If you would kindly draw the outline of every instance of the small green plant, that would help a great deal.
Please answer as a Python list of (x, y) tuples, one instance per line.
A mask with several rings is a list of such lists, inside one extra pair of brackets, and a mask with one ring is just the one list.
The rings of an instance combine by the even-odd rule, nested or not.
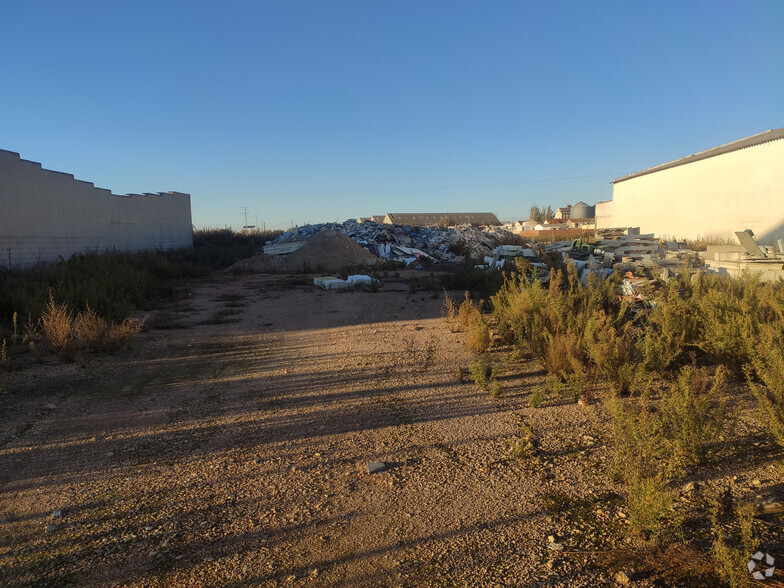
[(464, 300), (459, 306), (457, 315), (458, 321), (464, 328), (468, 328), (471, 323), (477, 319), (477, 317), (481, 317), (481, 312), (477, 306), (471, 301), (470, 294), (467, 290), (464, 295)]
[(757, 346), (750, 364), (746, 369), (746, 373), (748, 384), (757, 400), (762, 418), (772, 436), (780, 446), (784, 447), (784, 336), (772, 326), (768, 326), (763, 330), (761, 344)]
[(671, 484), (682, 471), (681, 463), (672, 450), (672, 444), (665, 434), (665, 425), (651, 398), (652, 380), (636, 382), (631, 398), (625, 399), (613, 394), (607, 395), (604, 400), (612, 419), (615, 454), (614, 474), (627, 486), (626, 504), (629, 511), (630, 529), (637, 537), (656, 545), (679, 528), (680, 520), (671, 508), (674, 498)]
[(491, 344), (491, 338), (489, 326), (483, 316), (479, 313), (469, 324), (466, 334), (466, 343), (467, 347), (476, 353), (481, 354), (487, 352)]
[(467, 372), (466, 368), (462, 365), (458, 365), (456, 369), (456, 373), (457, 379), (459, 383), (464, 383), (466, 379), (467, 373)]
[(470, 368), (470, 372), (473, 380), (476, 385), (483, 390), (489, 391), (493, 382), (495, 382), (497, 378), (497, 373), (496, 369), (481, 358), (471, 364)]
[(529, 396), (529, 405), (535, 408), (539, 408), (542, 404), (547, 398), (547, 391), (545, 387), (541, 386), (536, 386)]
[(501, 383), (496, 380), (491, 383), (489, 391), (492, 398), (499, 398), (502, 394), (502, 388)]
[(718, 519), (718, 509), (715, 505), (711, 515), (711, 526), (714, 537), (711, 552), (719, 578), (732, 588), (750, 585), (746, 563), (757, 550), (758, 544), (754, 538), (753, 527), (753, 510), (747, 506), (736, 509), (732, 526), (737, 527), (737, 532), (728, 535)]
[(634, 475), (627, 481), (627, 496), (626, 501), (631, 532), (644, 540), (656, 544), (673, 534), (677, 529), (680, 523), (679, 518), (673, 511), (674, 495), (669, 485), (670, 480), (664, 471), (660, 471), (651, 476)]
[(626, 309), (622, 308), (617, 317), (613, 319), (601, 310), (588, 320), (584, 337), (588, 355), (616, 394), (624, 394), (628, 392), (635, 376), (636, 365), (635, 346), (636, 331), (634, 325), (630, 322), (622, 322)]
[(663, 394), (660, 407), (665, 435), (671, 440), (686, 464), (697, 464), (705, 462), (711, 454), (717, 454), (724, 444), (719, 444), (719, 439), (724, 439), (731, 434), (735, 420), (730, 413), (728, 398), (725, 392), (726, 370), (720, 366), (711, 378), (707, 368), (696, 368), (696, 361), (690, 366), (684, 366), (675, 382)]
[(515, 457), (520, 458), (533, 455), (536, 449), (536, 441), (533, 427), (525, 422), (524, 420), (521, 420), (519, 424), (519, 438), (515, 440), (511, 443), (511, 449), (512, 453)]

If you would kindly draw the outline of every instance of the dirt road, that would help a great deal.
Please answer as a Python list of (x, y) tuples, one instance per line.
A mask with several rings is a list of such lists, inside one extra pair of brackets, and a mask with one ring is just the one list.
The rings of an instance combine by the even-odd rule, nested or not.
[[(0, 382), (0, 585), (256, 586), (261, 585), (364, 586), (389, 585), (598, 585), (613, 575), (587, 567), (588, 557), (558, 550), (564, 541), (573, 546), (582, 527), (578, 515), (560, 516), (564, 501), (573, 507), (589, 496), (593, 506), (606, 490), (598, 473), (607, 451), (597, 442), (591, 410), (570, 403), (540, 412), (527, 407), (526, 396), (542, 377), (533, 365), (518, 362), (502, 379), (504, 394), (498, 400), (458, 377), (458, 365), (466, 367), (475, 359), (440, 317), (443, 299), (410, 292), (404, 280), (389, 278), (378, 293), (319, 292), (305, 276), (226, 275), (222, 279), (192, 284), (178, 302), (149, 316), (149, 327), (126, 352), (70, 364), (54, 362), (5, 374)], [(518, 459), (509, 452), (522, 418), (543, 433), (536, 459)], [(385, 463), (385, 471), (368, 473), (367, 462)]]

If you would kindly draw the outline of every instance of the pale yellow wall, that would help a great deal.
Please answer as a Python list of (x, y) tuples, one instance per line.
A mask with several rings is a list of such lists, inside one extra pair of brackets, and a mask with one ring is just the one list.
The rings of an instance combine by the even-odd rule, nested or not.
[(148, 195), (118, 196), (105, 189), (97, 188), (91, 183), (74, 179), (72, 175), (43, 169), (39, 163), (21, 159), (17, 153), (0, 150), (0, 267), (27, 267), (41, 261), (53, 261), (61, 257), (66, 259), (76, 252), (117, 250), (130, 251), (187, 247), (192, 246), (192, 232), (190, 198), (188, 194), (172, 193)]
[(616, 225), (613, 224), (613, 200), (597, 202), (595, 206), (595, 217), (596, 229), (614, 228)]
[(678, 238), (717, 237), (734, 241), (734, 232), (750, 228), (762, 244), (770, 244), (779, 238), (784, 238), (784, 138), (626, 180), (613, 184), (612, 225), (641, 227), (641, 232)]

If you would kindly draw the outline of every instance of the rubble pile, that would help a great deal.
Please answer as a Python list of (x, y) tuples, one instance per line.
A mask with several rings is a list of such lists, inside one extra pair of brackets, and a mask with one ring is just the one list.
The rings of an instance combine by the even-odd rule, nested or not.
[(373, 266), (379, 259), (340, 232), (332, 230), (324, 230), (312, 234), (304, 241), (300, 247), (290, 249), (288, 254), (261, 254), (238, 262), (229, 269), (241, 271), (284, 272), (301, 271), (321, 271), (334, 272), (349, 266)]
[(468, 257), (482, 259), (493, 251), (499, 244), (519, 243), (522, 238), (497, 226), (479, 227), (468, 225), (460, 225), (453, 227), (415, 227), (399, 225), (384, 225), (369, 221), (361, 223), (351, 219), (341, 223), (326, 223), (296, 227), (276, 238), (265, 247), (265, 253), (289, 250), (280, 248), (276, 250), (275, 246), (306, 241), (314, 235), (326, 231), (338, 231), (378, 258), (400, 261), (410, 264), (424, 261), (439, 262), (461, 262)]

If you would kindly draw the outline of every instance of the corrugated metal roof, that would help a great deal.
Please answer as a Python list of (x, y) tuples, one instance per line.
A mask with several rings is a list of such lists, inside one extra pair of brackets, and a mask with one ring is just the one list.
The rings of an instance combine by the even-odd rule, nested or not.
[(694, 154), (666, 163), (621, 177), (612, 181), (613, 184), (652, 173), (705, 159), (784, 138), (784, 127), (778, 129), (770, 130), (739, 140)]

